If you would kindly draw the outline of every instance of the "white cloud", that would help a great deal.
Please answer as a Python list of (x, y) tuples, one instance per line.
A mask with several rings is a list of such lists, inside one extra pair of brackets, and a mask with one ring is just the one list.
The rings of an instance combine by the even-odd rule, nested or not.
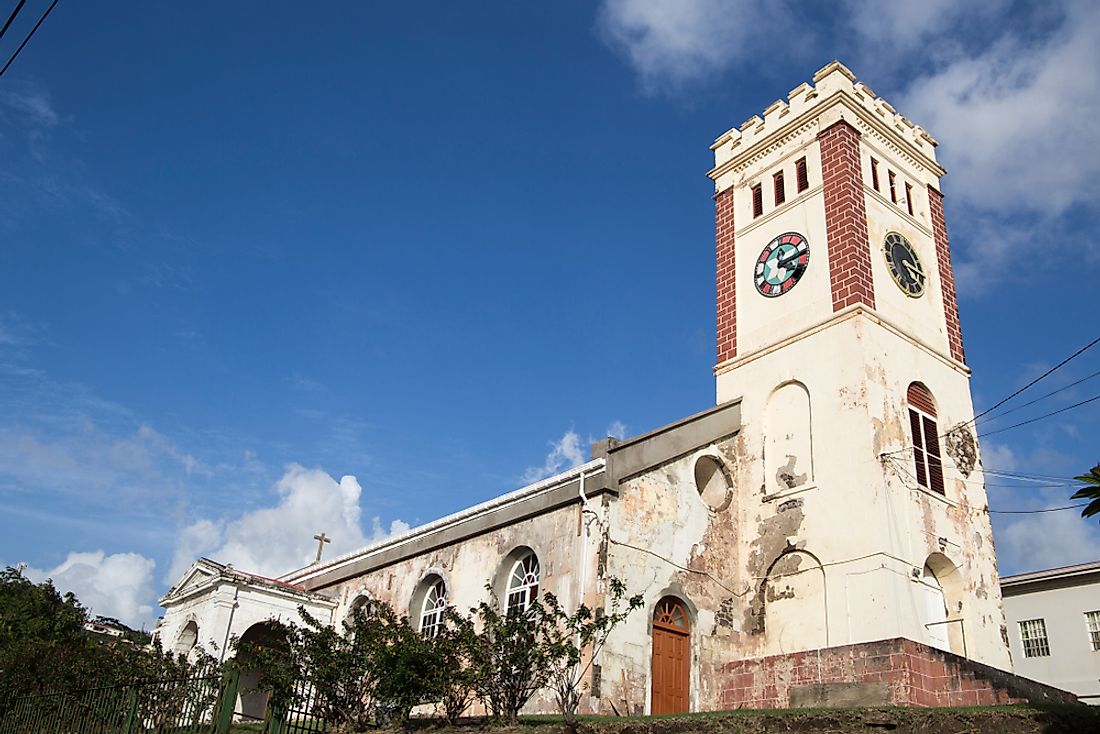
[(940, 138), (950, 140), (953, 194), (968, 203), (989, 209), (1023, 210), (1058, 215), (1076, 202), (1095, 200), (1092, 184), (1100, 170), (1100, 127), (1094, 124), (1100, 111), (1100, 98), (1092, 92), (1100, 86), (1100, 6), (1092, 3), (1069, 3), (1061, 26), (1040, 42), (1011, 34), (971, 55), (965, 55), (933, 73), (916, 79), (896, 106)]
[[(1100, 173), (1100, 98), (1092, 92), (1100, 86), (1100, 4), (1071, 2), (1061, 6), (1065, 15), (1044, 38), (1037, 39), (1009, 33), (974, 53), (964, 53), (932, 73), (916, 78), (895, 104), (944, 143), (944, 162), (952, 172), (945, 183), (958, 211), (966, 211), (963, 230), (969, 246), (958, 251), (955, 264), (960, 290), (974, 295), (985, 291), (1017, 261), (1020, 253), (1047, 247), (1065, 234), (1064, 214), (1074, 206), (1096, 207), (1095, 180)], [(1075, 237), (1077, 259), (1095, 262), (1100, 260), (1100, 245), (1088, 238)]]
[[(1100, 555), (1100, 536), (1095, 531), (1096, 519), (1086, 520), (1075, 510), (1062, 511), (1019, 516), (1018, 520), (1010, 520), (996, 536), (998, 560), (1002, 573), (1008, 574), (1056, 567), (1096, 560)], [(1062, 499), (1060, 504), (1047, 506), (1065, 506), (1066, 500)]]
[(679, 0), (673, 3), (662, 0), (605, 0), (599, 12), (598, 26), (608, 43), (624, 54), (637, 72), (646, 91), (655, 92), (696, 82), (723, 69), (748, 52), (762, 34), (760, 28), (764, 15), (783, 3), (757, 3), (746, 0)]
[(531, 483), (584, 463), (587, 457), (579, 435), (574, 430), (567, 430), (560, 440), (551, 442), (551, 450), (548, 454), (543, 465), (539, 467), (528, 467), (523, 476), (523, 482)]
[(60, 122), (60, 116), (54, 107), (52, 100), (48, 92), (44, 89), (34, 85), (22, 84), (10, 89), (0, 92), (0, 103), (14, 112), (35, 128), (52, 127)]
[(1013, 471), (1017, 469), (1018, 463), (1015, 453), (1009, 446), (988, 440), (983, 440), (980, 447), (982, 464), (983, 468), (1001, 471)]
[(614, 420), (608, 427), (606, 432), (607, 436), (622, 440), (627, 437), (628, 430), (626, 425), (621, 420)]
[(369, 535), (362, 529), (360, 499), (363, 490), (354, 476), (344, 476), (338, 481), (319, 468), (310, 469), (292, 463), (274, 487), (278, 500), (274, 506), (254, 510), (229, 521), (200, 520), (185, 528), (179, 535), (172, 569), (173, 581), (201, 554), (231, 564), (242, 570), (268, 576), (277, 576), (313, 562), (318, 546), (314, 534), (324, 532), (332, 541), (325, 546), (325, 557), (330, 558), (362, 547), (391, 535), (407, 531), (410, 527), (399, 519), (384, 529), (379, 519), (374, 517)]
[(114, 617), (135, 628), (150, 627), (153, 621), (153, 575), (155, 561), (135, 553), (106, 554), (101, 549), (93, 552), (70, 552), (64, 562), (50, 570), (26, 568), (26, 576), (36, 582), (49, 578), (62, 593), (71, 591), (93, 614)]
[(874, 60), (879, 68), (890, 68), (905, 63), (907, 51), (918, 50), (926, 58), (948, 49), (956, 50), (959, 46), (955, 32), (963, 25), (984, 22), (1002, 12), (1009, 5), (1008, 0), (984, 0), (980, 3), (964, 3), (957, 0), (923, 0), (919, 2), (884, 3), (879, 0), (845, 0), (842, 10), (844, 20), (857, 34), (861, 43), (860, 56)]

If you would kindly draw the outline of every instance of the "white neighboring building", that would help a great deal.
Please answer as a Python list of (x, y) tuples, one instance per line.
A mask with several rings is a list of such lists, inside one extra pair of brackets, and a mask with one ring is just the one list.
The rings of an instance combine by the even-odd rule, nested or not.
[(1003, 577), (1001, 583), (1004, 608), (1008, 624), (1011, 652), (1017, 674), (1073, 692), (1085, 703), (1100, 705), (1100, 561)]

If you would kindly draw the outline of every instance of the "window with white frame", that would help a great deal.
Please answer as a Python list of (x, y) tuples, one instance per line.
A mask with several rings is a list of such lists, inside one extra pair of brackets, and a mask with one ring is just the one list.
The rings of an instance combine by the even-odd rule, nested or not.
[(528, 553), (515, 562), (509, 576), (506, 598), (506, 609), (508, 613), (517, 612), (525, 612), (537, 598), (540, 579), (540, 569), (538, 560), (534, 553)]
[(1100, 651), (1100, 610), (1085, 612), (1086, 623), (1090, 641), (1092, 651)]
[(919, 485), (940, 494), (945, 494), (945, 487), (934, 400), (931, 394), (924, 385), (914, 382), (909, 387), (907, 392), (911, 434), (913, 443), (915, 476)]
[(447, 605), (447, 594), (445, 582), (437, 576), (425, 596), (422, 606), (419, 629), (421, 633), (428, 637), (436, 637), (444, 626), (444, 616)]
[(1024, 656), (1029, 658), (1034, 657), (1050, 656), (1050, 651), (1044, 618), (1029, 620), (1019, 621), (1020, 633)]

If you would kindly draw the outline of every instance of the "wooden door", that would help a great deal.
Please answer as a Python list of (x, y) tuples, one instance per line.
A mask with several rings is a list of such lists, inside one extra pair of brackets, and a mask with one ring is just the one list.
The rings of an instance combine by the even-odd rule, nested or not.
[(690, 708), (690, 624), (687, 612), (682, 602), (668, 596), (658, 604), (653, 619), (651, 685), (651, 714), (687, 713)]

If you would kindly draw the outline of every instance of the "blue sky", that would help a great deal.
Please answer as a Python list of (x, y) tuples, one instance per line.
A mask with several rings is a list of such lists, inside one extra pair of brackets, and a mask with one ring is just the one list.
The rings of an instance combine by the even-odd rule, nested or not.
[[(309, 558), (317, 531), (330, 533), (336, 553), (475, 503), (586, 458), (588, 441), (612, 433), (636, 434), (713, 404), (713, 217), (709, 143), (837, 58), (939, 141), (966, 346), (978, 409), (992, 404), (1095, 337), (1100, 248), (1093, 233), (1100, 168), (1100, 17), (1092, 4), (987, 2), (971, 10), (943, 0), (920, 4), (834, 3), (605, 0), (601, 2), (436, 4), (324, 3), (306, 12), (298, 2), (60, 4), (0, 83), (0, 563), (24, 562), (104, 612), (139, 625), (156, 618), (155, 599), (199, 552), (270, 574)], [(992, 468), (1066, 478), (1099, 462), (1100, 401), (984, 440), (985, 463)], [(1100, 558), (1100, 526), (1069, 512), (994, 516), (1003, 573)], [(989, 482), (993, 509), (1028, 510), (1066, 505), (1070, 489), (1005, 481)], [(983, 427), (990, 432), (1100, 393), (1095, 378)], [(1034, 398), (1100, 370), (1100, 346), (1025, 393)], [(48, 3), (31, 0), (0, 47), (4, 59)]]

